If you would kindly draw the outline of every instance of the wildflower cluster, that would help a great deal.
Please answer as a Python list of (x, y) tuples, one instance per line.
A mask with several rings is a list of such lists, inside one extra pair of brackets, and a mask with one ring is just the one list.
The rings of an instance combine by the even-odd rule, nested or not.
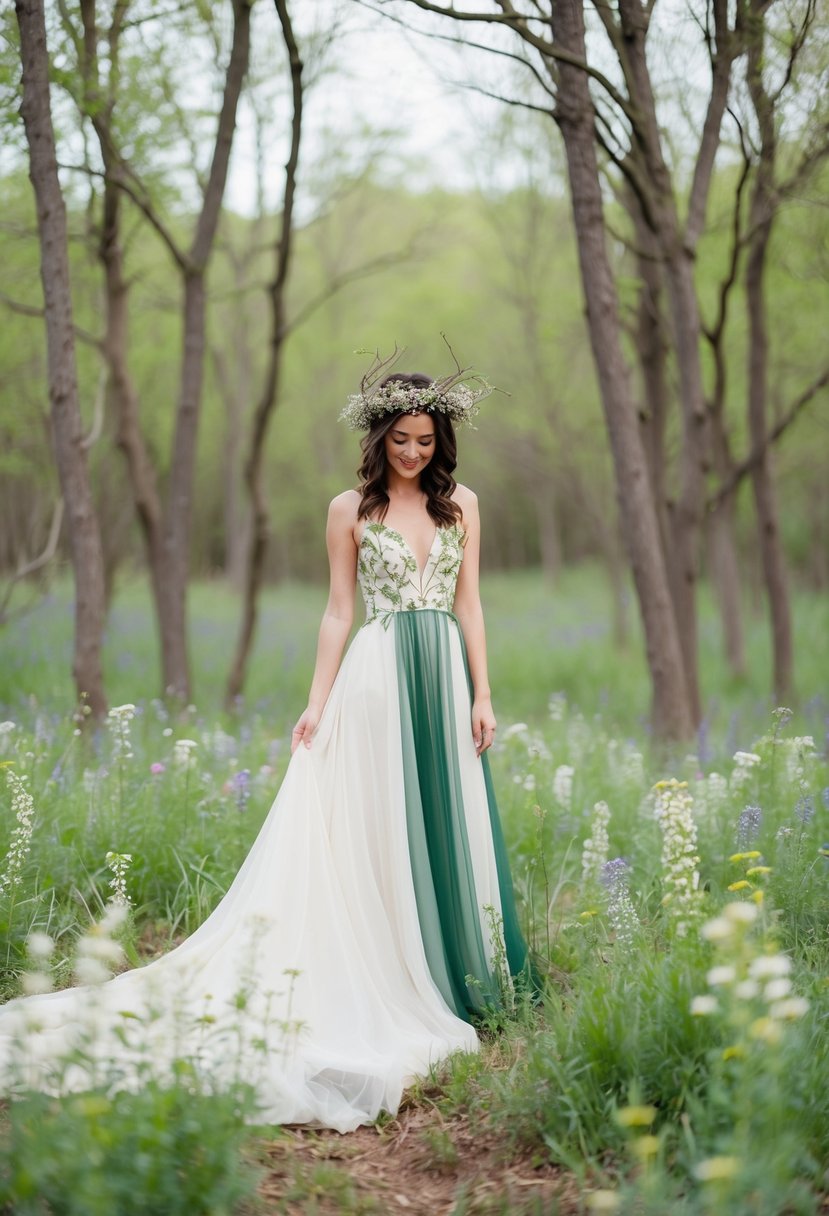
[(772, 868), (763, 863), (762, 854), (757, 850), (748, 850), (732, 854), (728, 861), (739, 864), (748, 862), (744, 877), (736, 880), (729, 884), (727, 888), (729, 892), (753, 891), (752, 897), (756, 903), (761, 903), (763, 899), (763, 892), (757, 885), (758, 880), (763, 879), (772, 872)]
[(47, 969), (55, 949), (54, 940), (45, 932), (35, 931), (28, 935), (26, 945), (29, 968), (20, 976), (24, 995), (36, 995), (50, 992), (54, 987), (51, 975)]
[(736, 843), (739, 850), (748, 850), (752, 849), (759, 835), (762, 823), (762, 810), (760, 806), (754, 805), (746, 805), (740, 815), (738, 821), (736, 835)]
[(634, 943), (640, 930), (640, 922), (629, 893), (629, 881), (630, 867), (624, 859), (620, 857), (606, 862), (602, 868), (601, 878), (608, 894), (608, 917), (613, 928), (616, 945), (628, 950)]
[(655, 811), (663, 839), (661, 857), (665, 894), (662, 902), (674, 916), (678, 933), (682, 935), (687, 931), (689, 920), (697, 910), (699, 881), (696, 826), (692, 814), (693, 801), (687, 789), (687, 782), (680, 782), (673, 778), (655, 785), (656, 796)]
[(477, 378), (471, 383), (459, 382), (445, 389), (439, 381), (422, 388), (405, 382), (393, 381), (382, 387), (366, 390), (350, 396), (339, 416), (353, 430), (369, 430), (375, 421), (387, 414), (396, 413), (412, 414), (426, 412), (430, 413), (439, 412), (450, 418), (453, 423), (470, 425), (479, 412), (479, 402), (492, 392), (492, 387), (483, 379)]
[(610, 820), (610, 810), (606, 801), (598, 801), (594, 807), (590, 835), (584, 840), (582, 852), (582, 878), (585, 885), (594, 884), (601, 878), (603, 868), (608, 859), (609, 841), (607, 828)]
[(573, 781), (575, 770), (573, 766), (563, 764), (556, 768), (553, 778), (552, 788), (553, 796), (558, 806), (565, 810), (570, 809), (572, 799)]
[(106, 855), (106, 863), (114, 875), (109, 884), (112, 894), (111, 900), (113, 904), (119, 907), (127, 908), (131, 902), (126, 887), (126, 875), (132, 860), (132, 855), (127, 853), (118, 853), (109, 850)]
[(30, 851), (33, 828), (34, 800), (26, 788), (27, 778), (17, 774), (10, 768), (6, 768), (6, 781), (12, 795), (12, 811), (16, 821), (11, 836), (9, 847), (6, 855), (4, 871), (0, 877), (0, 893), (14, 893), (20, 884), (23, 868)]
[(113, 901), (106, 907), (104, 916), (83, 935), (77, 943), (74, 973), (77, 983), (86, 985), (103, 983), (111, 977), (114, 968), (123, 961), (124, 951), (114, 936), (124, 923), (127, 915), (127, 909), (125, 904)]
[(198, 745), (196, 741), (189, 739), (180, 739), (175, 742), (173, 750), (173, 758), (175, 763), (182, 769), (189, 769), (195, 762), (195, 757), (193, 754)]
[[(723, 959), (706, 973), (708, 993), (694, 996), (690, 1011), (697, 1016), (708, 1016), (726, 1010), (734, 1027), (745, 1030), (749, 1039), (774, 1044), (781, 1040), (784, 1023), (799, 1019), (809, 1010), (809, 1001), (793, 993), (791, 980), (792, 962), (788, 955), (778, 952), (758, 953), (747, 935), (759, 915), (757, 905), (749, 901), (726, 904), (721, 915), (706, 923), (702, 929), (702, 936), (717, 946)], [(724, 1058), (738, 1058), (745, 1053), (745, 1047), (738, 1043), (726, 1050)]]
[(132, 760), (133, 755), (130, 732), (130, 725), (136, 714), (136, 706), (130, 703), (111, 708), (107, 717), (107, 723), (112, 739), (113, 746), (112, 750), (113, 760), (117, 762)]

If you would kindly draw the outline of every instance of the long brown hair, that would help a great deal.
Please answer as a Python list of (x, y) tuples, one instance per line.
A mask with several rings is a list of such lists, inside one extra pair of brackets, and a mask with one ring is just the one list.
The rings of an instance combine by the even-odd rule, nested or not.
[[(457, 484), (453, 476), (457, 463), (457, 446), (453, 424), (449, 418), (438, 410), (430, 413), (435, 429), (435, 446), (433, 456), (421, 473), (420, 486), (427, 496), (427, 511), (438, 527), (450, 527), (462, 519), (462, 509), (451, 498)], [(384, 519), (389, 507), (389, 499), (386, 482), (387, 468), (385, 437), (401, 417), (401, 411), (379, 416), (361, 442), (363, 457), (359, 470), (361, 499), (357, 519), (370, 518)], [(389, 382), (402, 382), (418, 388), (425, 388), (433, 382), (431, 377), (421, 373), (393, 373), (382, 381), (381, 387)]]

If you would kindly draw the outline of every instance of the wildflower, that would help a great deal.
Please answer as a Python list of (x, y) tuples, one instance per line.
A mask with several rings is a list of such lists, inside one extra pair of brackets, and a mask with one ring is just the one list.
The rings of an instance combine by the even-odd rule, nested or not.
[(502, 742), (513, 737), (527, 733), (529, 729), (528, 725), (522, 722), (518, 722), (510, 725), (503, 731), (501, 736)]
[(233, 776), (231, 784), (236, 796), (237, 809), (241, 813), (245, 811), (250, 797), (250, 771), (247, 769), (242, 769)]
[(128, 915), (128, 906), (124, 903), (109, 902), (105, 908), (103, 917), (98, 921), (97, 931), (108, 936), (114, 935), (126, 922)]
[(730, 965), (721, 965), (710, 969), (707, 973), (706, 977), (707, 983), (711, 986), (727, 985), (733, 983), (736, 978), (736, 971), (734, 967)]
[(727, 904), (723, 910), (725, 918), (735, 924), (743, 924), (747, 925), (751, 924), (756, 920), (758, 913), (757, 907), (749, 903), (739, 901)]
[(553, 798), (562, 809), (569, 809), (571, 805), (573, 782), (575, 770), (571, 765), (559, 765), (553, 776)]
[(813, 795), (803, 795), (798, 800), (795, 807), (795, 815), (804, 826), (809, 824), (814, 816), (815, 808), (815, 803)]
[(175, 742), (174, 747), (173, 758), (176, 764), (183, 768), (188, 768), (195, 762), (195, 758), (192, 754), (198, 745), (195, 740), (185, 739), (180, 739)]
[(93, 931), (80, 938), (77, 947), (78, 957), (97, 960), (103, 964), (118, 965), (123, 959), (123, 950), (119, 943), (103, 933)]
[(668, 905), (676, 920), (677, 930), (680, 935), (686, 932), (689, 919), (697, 911), (699, 874), (697, 867), (699, 860), (697, 853), (697, 832), (692, 813), (692, 799), (687, 790), (687, 782), (673, 780), (658, 782), (655, 788), (657, 792), (655, 811), (663, 836), (662, 861), (665, 896), (662, 903)]
[(565, 715), (567, 706), (566, 695), (562, 692), (558, 692), (551, 695), (548, 702), (548, 707), (550, 718), (554, 721), (562, 721)]
[(162, 774), (166, 771), (166, 765), (161, 762), (153, 762), (150, 766), (150, 773), (154, 776), (158, 776)]
[(629, 893), (628, 880), (630, 868), (623, 858), (616, 858), (605, 863), (602, 868), (601, 879), (608, 892), (608, 916), (614, 931), (615, 941), (621, 948), (626, 949), (632, 945), (640, 928), (640, 922)]
[(756, 840), (759, 834), (762, 822), (762, 810), (760, 806), (754, 805), (746, 805), (740, 814), (737, 825), (736, 838), (738, 848), (743, 849), (750, 848)]
[(760, 990), (759, 985), (755, 979), (747, 979), (741, 981), (735, 985), (734, 992), (735, 996), (741, 1000), (752, 1000), (757, 996)]
[(802, 1017), (809, 1009), (809, 1002), (805, 998), (797, 996), (775, 1002), (770, 1006), (769, 1013), (771, 1017), (777, 1020), (793, 1020)]
[(729, 862), (740, 862), (746, 860), (754, 860), (760, 858), (762, 855), (760, 851), (755, 850), (733, 853), (729, 858)]
[(757, 765), (761, 762), (761, 757), (755, 753), (741, 751), (737, 751), (733, 757), (735, 764), (741, 768), (748, 769)]
[(727, 890), (730, 892), (738, 892), (741, 890), (750, 889), (753, 885), (746, 880), (740, 880), (728, 885)]
[(750, 897), (754, 902), (758, 906), (762, 904), (764, 899), (764, 892), (760, 889), (756, 889), (758, 890), (753, 891)]
[(34, 931), (28, 934), (26, 942), (27, 952), (32, 959), (41, 960), (45, 961), (49, 959), (53, 953), (55, 944), (51, 936), (46, 933), (38, 931)]
[(113, 740), (113, 759), (117, 762), (132, 760), (133, 756), (130, 733), (130, 725), (135, 716), (136, 710), (134, 704), (126, 704), (111, 708), (107, 716), (107, 723)]
[(529, 773), (523, 778), (522, 787), (525, 791), (530, 792), (535, 791), (537, 785), (535, 776), (531, 773)]
[(731, 920), (724, 917), (718, 917), (712, 919), (702, 926), (701, 933), (702, 937), (709, 941), (718, 942), (724, 941), (731, 937), (734, 931), (734, 926)]
[(775, 708), (772, 712), (772, 716), (776, 719), (776, 728), (779, 729), (785, 726), (793, 718), (793, 711), (789, 708), (780, 706)]
[(54, 986), (53, 982), (50, 976), (44, 972), (39, 970), (23, 972), (21, 976), (21, 983), (24, 995), (28, 996), (35, 995), (42, 995), (51, 992)]
[(717, 1000), (713, 995), (706, 994), (693, 997), (690, 1006), (690, 1011), (693, 1016), (708, 1016), (718, 1011), (719, 1007)]
[(606, 802), (600, 801), (594, 804), (590, 835), (584, 841), (582, 853), (582, 878), (586, 885), (597, 881), (608, 858), (609, 842), (607, 828), (610, 818), (610, 811)]
[(769, 1015), (757, 1019), (749, 1025), (748, 1032), (751, 1037), (766, 1042), (771, 1045), (779, 1043), (782, 1037), (782, 1032), (778, 1021)]
[(786, 997), (790, 994), (792, 986), (790, 980), (784, 976), (770, 980), (766, 985), (763, 993), (764, 999), (768, 1002), (772, 1002), (780, 1000)]
[(109, 885), (112, 892), (112, 902), (127, 907), (131, 902), (126, 887), (126, 875), (132, 860), (132, 854), (124, 854), (108, 851), (106, 855), (106, 864), (114, 873)]
[(741, 1044), (734, 1044), (723, 1050), (722, 1059), (727, 1062), (732, 1059), (741, 1059), (745, 1058), (746, 1052), (744, 1046)]
[(756, 957), (749, 965), (749, 974), (751, 978), (759, 980), (776, 978), (786, 976), (791, 972), (792, 966), (791, 960), (788, 956), (781, 954)]
[(27, 778), (16, 773), (10, 768), (6, 768), (6, 781), (12, 796), (12, 811), (16, 819), (5, 860), (5, 868), (0, 880), (0, 893), (7, 892), (11, 895), (16, 891), (22, 880), (23, 868), (30, 852), (33, 827), (34, 801), (26, 789)]
[(829, 811), (829, 786), (822, 788), (821, 794), (821, 798), (825, 808)]
[(588, 1194), (586, 1198), (586, 1203), (589, 1210), (595, 1213), (615, 1213), (620, 1209), (621, 1201), (617, 1193), (607, 1189), (599, 1189)]
[(652, 1135), (644, 1135), (636, 1138), (632, 1143), (631, 1147), (633, 1151), (641, 1160), (646, 1161), (657, 1154), (659, 1150), (660, 1144), (659, 1137)]
[(655, 1107), (651, 1105), (633, 1105), (616, 1110), (614, 1118), (621, 1127), (630, 1127), (649, 1126), (653, 1123), (657, 1112)]
[(732, 1156), (714, 1156), (701, 1161), (695, 1166), (693, 1171), (696, 1178), (702, 1182), (726, 1181), (735, 1177), (741, 1168), (742, 1163), (740, 1159)]
[(758, 865), (750, 868), (745, 872), (747, 876), (765, 875), (772, 872), (772, 867), (765, 865)]
[(101, 961), (93, 957), (84, 956), (75, 961), (74, 974), (78, 983), (84, 985), (96, 985), (102, 983), (111, 978), (111, 972)]

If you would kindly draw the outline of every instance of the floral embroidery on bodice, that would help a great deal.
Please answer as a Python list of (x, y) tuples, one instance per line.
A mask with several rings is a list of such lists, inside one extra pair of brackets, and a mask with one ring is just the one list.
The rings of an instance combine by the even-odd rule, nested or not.
[(458, 523), (447, 528), (436, 527), (434, 539), (422, 571), (411, 549), (400, 533), (379, 522), (370, 522), (364, 528), (358, 552), (358, 578), (366, 606), (366, 624), (379, 618), (386, 628), (395, 612), (422, 609), (452, 610), (458, 576), (463, 556), (464, 530)]

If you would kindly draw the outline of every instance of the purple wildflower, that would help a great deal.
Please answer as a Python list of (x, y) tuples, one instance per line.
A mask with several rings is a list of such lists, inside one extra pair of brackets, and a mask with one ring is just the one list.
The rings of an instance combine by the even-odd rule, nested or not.
[(250, 773), (249, 769), (243, 769), (236, 773), (231, 780), (232, 787), (236, 795), (237, 807), (240, 813), (245, 811), (250, 795)]
[(747, 805), (740, 814), (738, 821), (736, 833), (736, 842), (738, 850), (742, 851), (753, 847), (758, 837), (762, 821), (762, 808), (756, 805)]
[(809, 824), (814, 816), (815, 806), (815, 801), (813, 795), (803, 795), (798, 801), (795, 807), (795, 814), (800, 821), (804, 826)]
[(157, 776), (165, 772), (166, 768), (165, 764), (161, 762), (153, 762), (150, 766), (150, 771), (152, 775)]

